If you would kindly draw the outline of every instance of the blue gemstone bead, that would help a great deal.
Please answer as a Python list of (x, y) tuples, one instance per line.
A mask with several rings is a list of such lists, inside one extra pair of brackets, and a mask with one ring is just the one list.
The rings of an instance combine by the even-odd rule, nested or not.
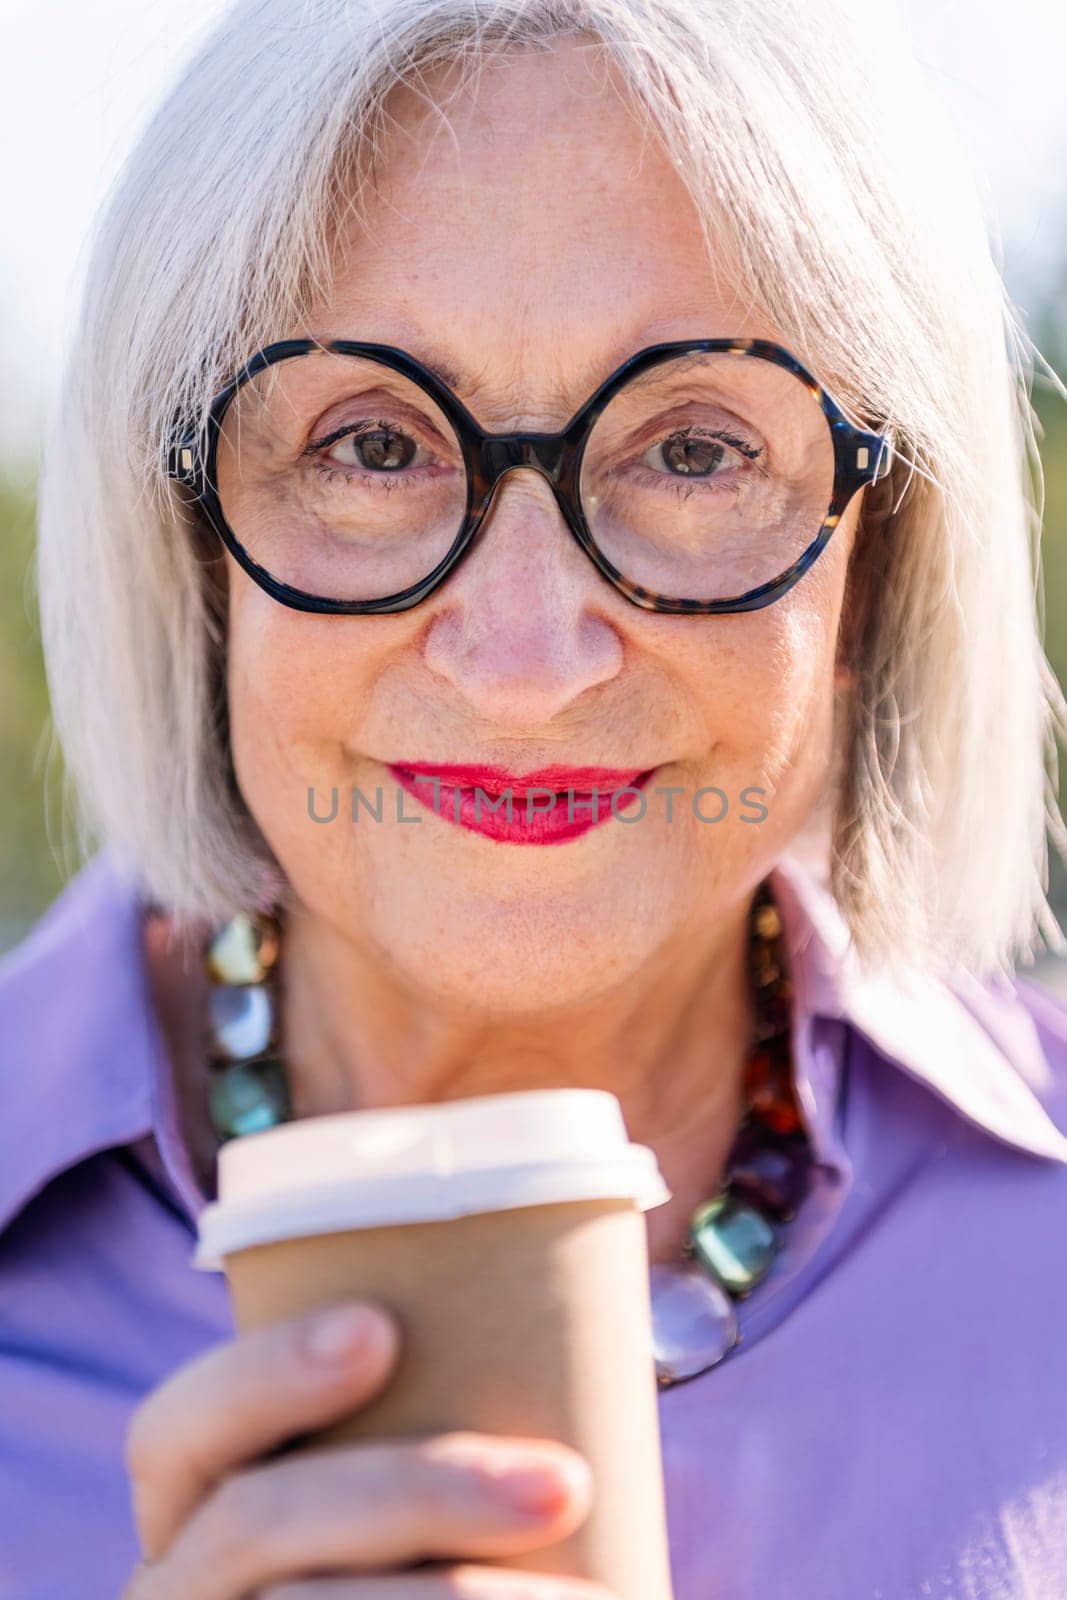
[(208, 1001), (213, 1040), (218, 1052), (229, 1060), (240, 1061), (262, 1055), (270, 1045), (273, 1022), (272, 997), (267, 987), (260, 985), (245, 986), (212, 986), (209, 990)]
[(283, 1063), (272, 1055), (258, 1060), (234, 1063), (212, 1073), (209, 1084), (209, 1105), (215, 1129), (222, 1139), (263, 1131), (292, 1119), (287, 1073)]
[(729, 1192), (724, 1192), (697, 1209), (691, 1221), (690, 1236), (694, 1252), (701, 1263), (714, 1274), (728, 1292), (736, 1297), (743, 1297), (762, 1280), (772, 1265), (778, 1242), (774, 1227), (757, 1209)]

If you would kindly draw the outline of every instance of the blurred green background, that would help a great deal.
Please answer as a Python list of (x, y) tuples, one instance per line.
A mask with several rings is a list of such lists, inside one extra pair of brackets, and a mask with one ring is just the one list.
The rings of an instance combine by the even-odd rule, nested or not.
[[(4, 776), (0, 792), (0, 952), (15, 944), (55, 895), (76, 864), (64, 846), (61, 759), (50, 738), (48, 703), (36, 610), (33, 570), (35, 462), (25, 460), (0, 463), (0, 739)], [(1043, 543), (1047, 651), (1060, 683), (1067, 684), (1067, 404), (1049, 380), (1036, 376), (1033, 397), (1043, 433), (1041, 452), (1046, 484), (1046, 509)], [(1067, 374), (1067, 330), (1059, 309), (1067, 305), (1067, 268), (1028, 319), (1030, 333), (1056, 373)], [(1062, 924), (1067, 925), (1067, 872), (1053, 855), (1053, 900)], [(1056, 980), (1067, 984), (1067, 966), (1057, 969)]]
[(49, 737), (49, 707), (42, 660), (32, 570), (35, 514), (33, 471), (26, 463), (8, 462), (0, 465), (0, 752), (3, 764), (3, 781), (0, 785), (0, 949), (11, 945), (54, 896), (63, 881), (56, 812), (60, 793), (60, 760), (46, 760)]

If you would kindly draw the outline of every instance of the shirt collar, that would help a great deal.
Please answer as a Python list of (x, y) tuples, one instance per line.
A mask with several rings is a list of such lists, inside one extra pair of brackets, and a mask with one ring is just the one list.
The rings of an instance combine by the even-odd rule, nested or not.
[(794, 854), (785, 853), (769, 876), (781, 914), (795, 992), (796, 1066), (801, 1106), (817, 1149), (837, 1150), (833, 1121), (834, 1087), (824, 1054), (814, 1059), (804, 1033), (814, 1016), (845, 1019), (881, 1056), (930, 1090), (974, 1126), (1014, 1148), (1067, 1163), (1067, 1137), (1043, 1106), (1039, 1093), (1051, 1086), (1050, 1069), (1035, 1023), (1008, 980), (978, 981), (965, 975), (948, 982), (917, 971), (905, 976), (861, 970), (846, 922), (828, 888)]
[[(154, 1135), (172, 1180), (192, 1215), (204, 1204), (176, 1135), (172, 1095), (149, 991), (141, 940), (142, 899), (106, 849), (82, 868), (19, 946), (0, 960), (0, 1024), (8, 1082), (0, 1134), (0, 1230), (50, 1179), (100, 1151)], [(786, 854), (770, 873), (791, 965), (798, 1096), (819, 1159), (831, 1166), (842, 1165), (836, 1128), (837, 1060), (832, 1052), (811, 1049), (811, 1023), (816, 1016), (846, 1019), (888, 1061), (924, 1085), (974, 1125), (1003, 1142), (1033, 1154), (1067, 1162), (1067, 1139), (1042, 1105), (1038, 1092), (1049, 1082), (1049, 1067), (1033, 1021), (1012, 999), (1011, 990), (964, 981), (953, 986), (917, 975), (911, 982), (859, 972), (847, 928), (831, 894), (797, 858)]]

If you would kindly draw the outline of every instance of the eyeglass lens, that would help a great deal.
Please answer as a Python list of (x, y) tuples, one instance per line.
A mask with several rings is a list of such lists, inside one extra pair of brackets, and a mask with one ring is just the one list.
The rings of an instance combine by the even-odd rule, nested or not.
[[(764, 358), (689, 351), (638, 373), (614, 394), (592, 429), (582, 460), (579, 487), (589, 535), (624, 578), (665, 596), (709, 601), (733, 597), (776, 578), (796, 561), (819, 534), (835, 487), (832, 431), (816, 397), (799, 377)], [(467, 505), (466, 466), (455, 429), (427, 392), (397, 371), (372, 359), (317, 351), (268, 366), (238, 390), (226, 411), (218, 439), (216, 481), (222, 514), (249, 555), (278, 581), (325, 599), (374, 601), (419, 583), (448, 554), (461, 530)]]

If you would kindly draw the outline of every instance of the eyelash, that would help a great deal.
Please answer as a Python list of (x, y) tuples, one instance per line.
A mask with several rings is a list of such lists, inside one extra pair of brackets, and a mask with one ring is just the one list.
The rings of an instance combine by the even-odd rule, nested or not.
[(385, 473), (377, 474), (350, 472), (332, 465), (315, 463), (315, 470), (324, 481), (332, 482), (339, 478), (346, 483), (357, 482), (363, 484), (373, 484), (375, 492), (393, 493), (413, 487), (412, 474), (408, 473), (394, 475)]
[[(650, 469), (639, 467), (636, 472), (643, 482), (652, 482), (655, 486), (684, 499), (701, 492), (719, 493), (732, 492), (737, 484), (727, 485), (717, 482), (718, 475), (708, 478), (667, 473), (654, 473)], [(694, 438), (722, 443), (735, 450), (749, 462), (758, 463), (764, 452), (745, 440), (722, 429), (717, 430), (691, 425), (677, 428), (648, 446), (648, 450), (665, 443)], [(765, 469), (757, 467), (756, 471), (761, 472)]]
[(401, 433), (402, 429), (385, 419), (367, 419), (359, 424), (347, 426), (307, 446), (303, 454), (310, 458), (313, 468), (324, 481), (331, 482), (339, 478), (348, 483), (355, 481), (364, 484), (371, 484), (387, 493), (414, 487), (415, 472), (411, 471), (396, 475), (353, 471), (324, 459), (318, 454), (346, 437), (359, 438), (379, 430)]

